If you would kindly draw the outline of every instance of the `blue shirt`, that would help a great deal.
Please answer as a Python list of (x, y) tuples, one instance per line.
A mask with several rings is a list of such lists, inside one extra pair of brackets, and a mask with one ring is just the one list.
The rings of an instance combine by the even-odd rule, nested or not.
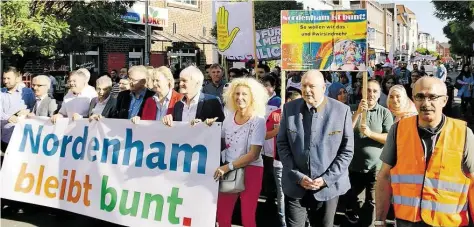
[[(13, 93), (12, 91), (12, 94), (15, 93), (19, 94), (21, 96), (21, 100), (23, 100), (23, 102), (30, 111), (32, 110), (35, 104), (36, 100), (36, 98), (32, 89), (27, 87), (19, 88), (17, 84), (17, 87)], [(3, 93), (9, 93), (7, 88), (3, 87), (1, 91)]]
[(163, 103), (161, 105), (160, 101), (157, 96), (153, 96), (153, 98), (156, 103), (157, 109), (156, 116), (156, 120), (161, 120), (166, 114), (168, 109), (172, 94), (172, 93), (171, 89), (164, 99)]
[(1, 106), (0, 104), (1, 126), (1, 141), (7, 143), (9, 142), (14, 128), (14, 124), (8, 123), (8, 119), (16, 113), (21, 110), (26, 109), (26, 107), (21, 97), (20, 93), (16, 92), (10, 93), (6, 92), (2, 92), (0, 98)]
[(139, 96), (137, 99), (133, 92), (130, 92), (131, 100), (131, 101), (128, 113), (128, 119), (130, 119), (133, 117), (137, 116), (140, 110), (141, 105), (143, 102), (144, 97), (146, 92), (146, 89), (141, 89), (143, 90), (139, 92)]

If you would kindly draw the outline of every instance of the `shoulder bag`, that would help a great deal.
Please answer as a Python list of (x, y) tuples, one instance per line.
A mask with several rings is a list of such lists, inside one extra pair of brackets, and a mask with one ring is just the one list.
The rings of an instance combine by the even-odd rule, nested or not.
[[(219, 192), (226, 193), (239, 193), (245, 190), (245, 167), (235, 169), (225, 174), (220, 181), (219, 188)], [(245, 148), (246, 150), (245, 155), (248, 151), (248, 141), (250, 138), (250, 134), (252, 129), (252, 125), (250, 125), (248, 135), (246, 140), (246, 144)]]

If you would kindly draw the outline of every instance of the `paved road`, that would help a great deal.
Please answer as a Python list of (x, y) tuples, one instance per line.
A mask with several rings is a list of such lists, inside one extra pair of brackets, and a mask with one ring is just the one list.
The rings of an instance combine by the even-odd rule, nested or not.
[[(56, 213), (58, 212), (51, 212), (51, 209), (41, 207), (37, 207), (27, 211), (23, 214), (17, 214), (9, 216), (2, 214), (0, 225), (2, 227), (65, 227), (63, 226), (72, 227), (82, 227), (86, 226), (90, 227), (97, 226), (104, 227), (108, 224), (87, 217), (66, 212)], [(277, 227), (277, 212), (275, 207), (266, 205), (262, 200), (258, 205), (257, 216), (258, 218), (257, 223), (259, 227)], [(453, 108), (455, 113), (454, 117), (460, 118), (459, 104), (460, 100), (456, 98)], [(234, 215), (234, 223), (236, 227), (241, 225), (240, 220), (240, 212), (236, 211)], [(345, 220), (340, 214), (336, 216), (336, 225), (341, 223)], [(449, 73), (449, 76), (454, 80), (458, 73)], [(470, 117), (470, 127), (473, 128), (474, 124), (474, 118)]]

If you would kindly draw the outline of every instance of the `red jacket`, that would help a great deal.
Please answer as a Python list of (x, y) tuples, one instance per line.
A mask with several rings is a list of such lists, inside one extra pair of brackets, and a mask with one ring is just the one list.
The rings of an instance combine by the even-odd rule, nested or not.
[[(149, 97), (145, 102), (143, 109), (143, 114), (142, 112), (141, 120), (156, 120), (157, 108), (156, 103), (153, 97)], [(172, 89), (172, 93), (170, 102), (168, 106), (167, 114), (172, 114), (175, 104), (180, 101), (183, 97), (183, 95), (179, 93)]]

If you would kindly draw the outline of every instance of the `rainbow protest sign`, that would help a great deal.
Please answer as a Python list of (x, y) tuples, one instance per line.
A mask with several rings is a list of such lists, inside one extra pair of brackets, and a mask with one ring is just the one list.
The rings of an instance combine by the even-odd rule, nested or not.
[(128, 120), (106, 119), (90, 123), (86, 120), (71, 121), (62, 118), (53, 126), (48, 119), (36, 118), (20, 121), (15, 127), (1, 171), (1, 197), (65, 210), (123, 225), (128, 226), (178, 226), (189, 227), (214, 226), (218, 191), (218, 182), (214, 181), (213, 174), (219, 165), (220, 145), (220, 124), (216, 122), (213, 126), (201, 125), (191, 126), (186, 123), (175, 122), (174, 127), (167, 127), (157, 121), (142, 121), (136, 126)]
[(366, 10), (314, 10), (310, 11), (296, 10), (285, 10), (281, 12), (281, 21), (282, 69), (287, 70), (300, 71), (313, 69), (339, 71), (366, 71), (366, 64), (367, 14)]

